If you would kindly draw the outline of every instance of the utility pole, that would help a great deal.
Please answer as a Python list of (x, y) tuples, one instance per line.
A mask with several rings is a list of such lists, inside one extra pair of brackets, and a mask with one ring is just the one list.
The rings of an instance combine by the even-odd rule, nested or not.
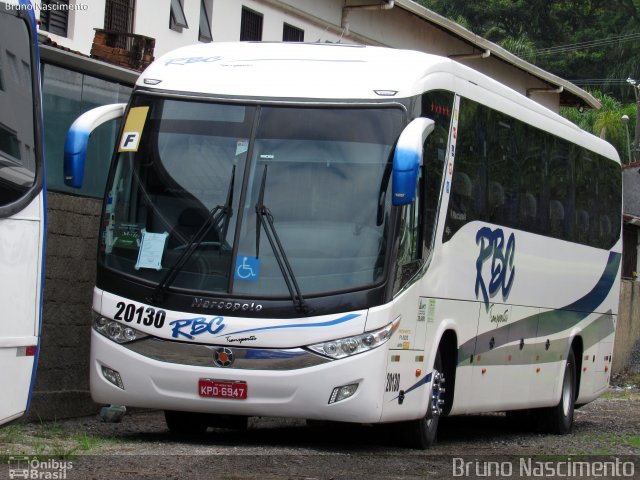
[(639, 154), (640, 128), (640, 96), (638, 90), (640, 87), (635, 80), (630, 77), (626, 80), (632, 87), (635, 95), (636, 103), (636, 118), (635, 135), (633, 145), (633, 161), (640, 161)]
[(621, 119), (625, 127), (626, 134), (627, 158), (627, 163), (632, 163), (631, 153), (631, 149), (628, 124), (630, 119), (628, 115), (624, 114), (626, 115), (622, 115)]

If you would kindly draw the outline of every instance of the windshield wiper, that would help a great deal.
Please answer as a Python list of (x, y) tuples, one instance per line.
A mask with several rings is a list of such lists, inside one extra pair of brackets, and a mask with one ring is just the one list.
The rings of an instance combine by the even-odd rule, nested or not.
[(256, 258), (259, 258), (260, 233), (263, 228), (273, 252), (295, 307), (298, 312), (308, 314), (311, 310), (303, 297), (294, 273), (288, 259), (285, 251), (281, 243), (273, 222), (273, 216), (270, 211), (264, 204), (264, 197), (268, 165), (265, 165), (262, 177), (258, 200), (255, 207), (256, 213)]
[[(227, 197), (224, 205), (217, 205), (210, 211), (205, 220), (196, 233), (184, 247), (184, 250), (172, 267), (166, 273), (160, 281), (153, 293), (147, 300), (153, 304), (158, 304), (164, 301), (165, 292), (173, 282), (175, 278), (203, 241), (207, 233), (213, 228), (218, 232), (220, 241), (220, 251), (226, 236), (230, 219), (232, 215), (232, 206), (236, 167), (234, 164), (232, 171)], [(222, 226), (219, 225), (222, 219)]]

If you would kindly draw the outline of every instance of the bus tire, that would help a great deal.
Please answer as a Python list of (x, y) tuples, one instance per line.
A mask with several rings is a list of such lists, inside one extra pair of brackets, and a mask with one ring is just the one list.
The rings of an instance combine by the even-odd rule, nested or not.
[(562, 434), (568, 434), (571, 430), (573, 425), (576, 393), (576, 378), (577, 376), (575, 355), (573, 349), (570, 349), (565, 367), (560, 400), (558, 404), (554, 407), (540, 409), (538, 412), (539, 425), (543, 432), (547, 433)]
[(205, 433), (208, 427), (208, 419), (206, 414), (166, 410), (164, 413), (167, 426), (172, 434), (190, 434), (195, 435)]
[(444, 392), (443, 386), (445, 382), (443, 374), (442, 360), (440, 350), (438, 350), (434, 364), (432, 373), (431, 392), (428, 401), (427, 412), (423, 418), (404, 423), (404, 437), (408, 446), (417, 449), (427, 449), (435, 444), (437, 439), (437, 432), (439, 421), (442, 411), (442, 407), (443, 401), (441, 397)]

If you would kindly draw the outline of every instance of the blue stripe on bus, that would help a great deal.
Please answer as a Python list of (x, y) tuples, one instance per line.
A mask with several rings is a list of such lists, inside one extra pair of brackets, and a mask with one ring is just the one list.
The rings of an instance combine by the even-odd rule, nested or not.
[(361, 316), (361, 314), (349, 314), (327, 322), (308, 323), (304, 323), (281, 325), (248, 329), (232, 332), (227, 332), (218, 336), (218, 337), (262, 331), (281, 329), (292, 328), (326, 327), (344, 323), (353, 319)]
[[(40, 227), (42, 230), (42, 250), (41, 265), (40, 288), (39, 309), (37, 321), (36, 342), (36, 350), (34, 354), (32, 371), (30, 384), (25, 411), (28, 411), (31, 405), (37, 370), (38, 361), (40, 352), (40, 341), (42, 329), (42, 323), (45, 269), (47, 216), (46, 185), (46, 171), (44, 145), (44, 139), (42, 107), (36, 116), (40, 122), (40, 145), (42, 157), (42, 173), (43, 177), (42, 188), (42, 222)], [(35, 59), (33, 60), (37, 68), (40, 100), (39, 103), (42, 106), (42, 99), (39, 50), (37, 39), (37, 26), (35, 16), (32, 8), (26, 8), (31, 23), (35, 50)], [(19, 4), (31, 7), (31, 2), (28, 0), (19, 0)]]
[[(460, 346), (458, 353), (458, 363), (465, 363), (471, 356), (485, 353), (489, 350), (475, 351), (476, 344), (489, 345), (489, 338), (495, 337), (497, 333), (520, 327), (523, 331), (538, 332), (534, 335), (538, 337), (555, 334), (573, 327), (592, 313), (601, 305), (609, 294), (617, 278), (621, 257), (621, 253), (610, 252), (607, 263), (600, 278), (592, 290), (576, 301), (562, 308), (533, 315), (484, 333), (471, 339)], [(508, 335), (504, 335), (505, 340), (500, 343), (494, 344), (494, 349), (508, 343)], [(536, 328), (526, 328), (531, 322), (536, 322)]]
[[(413, 385), (407, 389), (406, 388), (403, 392), (405, 395), (422, 386), (427, 384), (431, 381), (433, 373), (434, 372), (430, 372), (417, 382)], [(398, 399), (400, 395), (397, 395), (397, 396), (390, 400), (391, 401), (397, 400)]]

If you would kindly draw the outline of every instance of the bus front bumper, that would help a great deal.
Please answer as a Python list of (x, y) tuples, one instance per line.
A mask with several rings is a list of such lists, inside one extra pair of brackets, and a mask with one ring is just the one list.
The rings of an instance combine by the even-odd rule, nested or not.
[[(233, 415), (285, 417), (362, 423), (377, 423), (381, 418), (386, 366), (387, 345), (350, 357), (307, 367), (287, 370), (262, 370), (223, 368), (212, 366), (188, 365), (150, 358), (112, 341), (92, 330), (90, 385), (93, 399), (99, 403), (158, 409)], [(245, 382), (247, 392), (246, 399), (215, 398), (200, 396), (199, 383), (203, 378), (221, 382)], [(335, 388), (357, 384), (357, 389), (353, 395), (341, 401), (329, 403)], [(118, 374), (121, 380), (120, 388), (106, 378), (103, 367)]]

